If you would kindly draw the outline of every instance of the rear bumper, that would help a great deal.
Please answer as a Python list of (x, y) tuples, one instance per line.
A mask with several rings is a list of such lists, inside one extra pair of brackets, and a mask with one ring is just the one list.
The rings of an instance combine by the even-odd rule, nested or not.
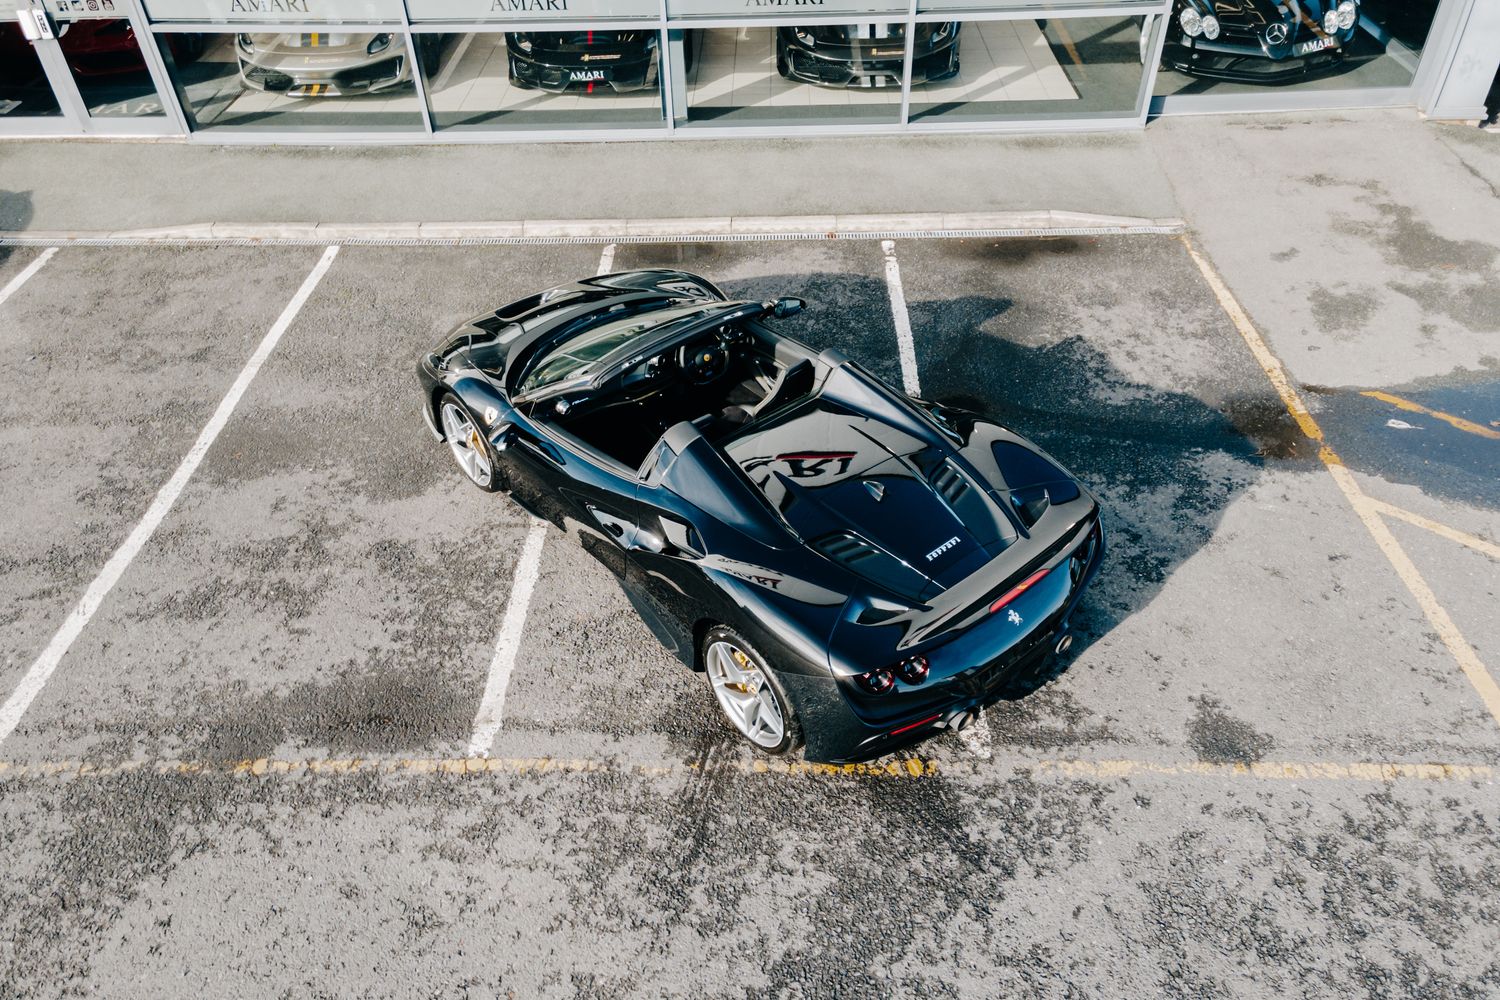
[(1056, 655), (1059, 642), (1068, 634), (1070, 618), (1102, 563), (1106, 545), (1102, 521), (1096, 521), (1090, 533), (1094, 542), (1086, 567), (1061, 606), (998, 656), (943, 681), (943, 696), (925, 700), (912, 710), (873, 721), (857, 714), (833, 677), (783, 677), (803, 722), (809, 760), (838, 764), (862, 762), (903, 750), (951, 729), (961, 728), (986, 708), (1007, 697), (1012, 679), (1039, 669)]

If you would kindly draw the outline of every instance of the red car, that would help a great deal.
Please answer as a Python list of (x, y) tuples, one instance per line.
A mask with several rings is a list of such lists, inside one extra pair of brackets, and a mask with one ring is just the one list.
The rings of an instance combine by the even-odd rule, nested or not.
[[(79, 76), (94, 76), (145, 71), (146, 67), (129, 20), (119, 19), (84, 19), (69, 24), (60, 36), (60, 45), (71, 70)], [(206, 35), (185, 33), (167, 35), (173, 58), (180, 62), (190, 62), (201, 56), (206, 46)]]

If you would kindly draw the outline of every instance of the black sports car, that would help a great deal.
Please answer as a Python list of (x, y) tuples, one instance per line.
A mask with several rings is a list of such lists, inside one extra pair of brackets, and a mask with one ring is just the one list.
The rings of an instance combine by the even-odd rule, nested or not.
[[(832, 87), (874, 87), (901, 86), (905, 47), (905, 26), (900, 24), (817, 24), (776, 29), (776, 68), (781, 77)], [(912, 68), (912, 84), (949, 79), (960, 71), (958, 38), (961, 26), (959, 22), (919, 23), (915, 35)]]
[(1162, 64), (1179, 72), (1211, 78), (1254, 83), (1290, 82), (1340, 65), (1345, 57), (1345, 50), (1358, 30), (1360, 0), (1177, 0), (1167, 31)]
[(763, 751), (782, 754), (804, 740), (809, 758), (840, 763), (870, 759), (974, 720), (1013, 674), (1069, 647), (1068, 620), (1104, 554), (1103, 530), (1096, 498), (1030, 441), (972, 414), (904, 396), (832, 349), (817, 353), (768, 325), (803, 308), (801, 300), (732, 301), (702, 277), (678, 271), (648, 270), (600, 276), (551, 289), (465, 322), (418, 363), (422, 411), (429, 428), (481, 490), (504, 490), (529, 511), (571, 532), (622, 581), (631, 603), (665, 646), (707, 678), (720, 707), (741, 734)]
[[(576, 31), (572, 32), (506, 33), (510, 83), (523, 88), (537, 88), (555, 92), (576, 88), (590, 93), (606, 87), (617, 92), (645, 89), (656, 86), (659, 72), (659, 33), (655, 31)], [(694, 52), (693, 32), (688, 32), (684, 43), (687, 68), (691, 70)]]

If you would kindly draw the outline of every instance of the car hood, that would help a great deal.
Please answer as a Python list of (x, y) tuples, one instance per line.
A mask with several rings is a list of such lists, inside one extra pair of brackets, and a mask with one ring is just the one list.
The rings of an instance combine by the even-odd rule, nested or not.
[(972, 575), (1012, 543), (1018, 535), (991, 497), (942, 449), (870, 417), (854, 413), (823, 400), (815, 400), (725, 444), (724, 450), (810, 548), (882, 591), (908, 601), (926, 601)]

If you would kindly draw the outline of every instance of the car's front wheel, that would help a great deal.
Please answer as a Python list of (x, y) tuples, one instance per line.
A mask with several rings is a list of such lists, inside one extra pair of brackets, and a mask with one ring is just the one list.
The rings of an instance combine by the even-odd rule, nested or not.
[(756, 649), (734, 630), (719, 625), (709, 630), (703, 639), (702, 654), (705, 674), (721, 710), (738, 732), (759, 750), (772, 755), (786, 754), (800, 743), (800, 724), (779, 680)]
[(443, 435), (455, 460), (465, 475), (474, 485), (487, 492), (496, 492), (501, 488), (502, 480), (497, 470), (494, 453), (476, 420), (456, 395), (447, 392), (439, 402), (439, 414)]

